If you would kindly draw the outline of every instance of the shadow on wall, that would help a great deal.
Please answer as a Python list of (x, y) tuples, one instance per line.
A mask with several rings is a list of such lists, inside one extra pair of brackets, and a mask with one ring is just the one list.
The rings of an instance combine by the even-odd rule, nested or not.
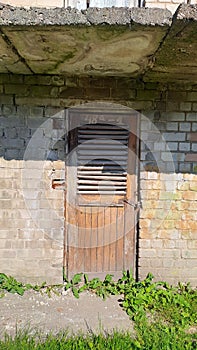
[(4, 159), (9, 160), (15, 159), (16, 160), (49, 160), (54, 161), (59, 159), (64, 161), (65, 157), (65, 148), (66, 142), (65, 131), (65, 110), (58, 111), (56, 108), (47, 108), (37, 107), (21, 106), (19, 107), (6, 107), (0, 117), (0, 131), (1, 139), (0, 154)]
[[(44, 160), (55, 161), (59, 160), (64, 161), (68, 152), (67, 137), (67, 111), (49, 107), (40, 107), (22, 106), (16, 107), (4, 106), (0, 118), (0, 133), (1, 139), (0, 152), (0, 156), (7, 160)], [(183, 120), (182, 122), (171, 122), (169, 117), (170, 113), (160, 113), (156, 111), (140, 113), (133, 111), (138, 114), (139, 124), (139, 133), (137, 136), (140, 141), (140, 166), (142, 171), (148, 171), (170, 173), (197, 173), (197, 163), (195, 159), (196, 145), (196, 138), (195, 127), (195, 122), (190, 123)], [(107, 108), (112, 105), (112, 115), (119, 105), (112, 104), (107, 104)], [(88, 123), (92, 120), (95, 124), (95, 111), (92, 109), (92, 117), (88, 119)], [(92, 106), (99, 104), (89, 104)], [(84, 114), (84, 106), (82, 110)], [(103, 112), (105, 115), (105, 108)]]

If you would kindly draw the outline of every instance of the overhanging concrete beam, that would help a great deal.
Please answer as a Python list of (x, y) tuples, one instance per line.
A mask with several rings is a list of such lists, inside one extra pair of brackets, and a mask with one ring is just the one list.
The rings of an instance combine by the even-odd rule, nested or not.
[(32, 8), (28, 9), (22, 8), (14, 8), (10, 6), (0, 5), (0, 73), (33, 74), (51, 74), (105, 76), (125, 76), (133, 78), (141, 77), (146, 80), (157, 81), (165, 79), (165, 81), (197, 79), (197, 60), (195, 56), (197, 40), (197, 7), (190, 5), (182, 5), (174, 16), (167, 10), (138, 8), (106, 8), (102, 9), (92, 8), (83, 11), (67, 8), (44, 9)]
[(157, 81), (158, 79), (164, 81), (190, 81), (192, 82), (197, 81), (197, 54), (196, 56), (197, 48), (197, 5), (186, 5), (182, 4), (179, 8), (173, 19), (172, 25), (169, 29), (168, 34), (164, 39), (162, 44), (155, 55), (155, 61), (152, 69), (147, 72), (144, 79), (150, 81)]

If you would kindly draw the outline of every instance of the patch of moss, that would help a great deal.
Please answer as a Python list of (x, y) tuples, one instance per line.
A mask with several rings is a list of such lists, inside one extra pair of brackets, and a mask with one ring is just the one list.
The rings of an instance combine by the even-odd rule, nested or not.
[(74, 57), (75, 56), (75, 52), (71, 51), (69, 51), (64, 57), (64, 61), (68, 60)]
[(104, 25), (106, 26), (100, 26), (96, 27), (96, 31), (98, 38), (103, 40), (104, 41), (118, 37), (123, 34), (127, 32), (128, 32), (129, 28), (124, 26), (108, 26)]
[(196, 164), (193, 168), (194, 173), (197, 173), (197, 166)]

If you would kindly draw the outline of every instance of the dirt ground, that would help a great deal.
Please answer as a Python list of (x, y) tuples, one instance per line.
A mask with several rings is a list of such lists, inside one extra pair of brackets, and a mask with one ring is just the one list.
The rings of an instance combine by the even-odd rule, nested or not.
[(126, 330), (133, 331), (133, 326), (127, 315), (122, 309), (118, 301), (118, 297), (113, 296), (104, 300), (89, 292), (83, 292), (78, 300), (73, 296), (71, 291), (65, 292), (59, 296), (53, 294), (50, 299), (46, 294), (42, 295), (33, 291), (27, 291), (23, 296), (7, 293), (4, 297), (0, 299), (0, 334), (1, 339), (5, 333), (14, 336), (18, 330), (24, 330), (28, 328), (30, 332), (41, 331), (43, 335), (52, 332), (54, 334), (62, 330), (67, 330), (72, 333), (93, 331), (94, 332), (118, 330)]

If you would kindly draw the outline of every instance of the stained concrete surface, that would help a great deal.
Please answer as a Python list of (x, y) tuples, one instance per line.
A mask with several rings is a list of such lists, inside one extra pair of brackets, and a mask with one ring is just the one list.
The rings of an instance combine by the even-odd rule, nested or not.
[(78, 76), (112, 76), (138, 78), (147, 81), (180, 81), (193, 82), (197, 81), (197, 59), (196, 55), (197, 43), (197, 5), (189, 5), (181, 4), (174, 16), (168, 10), (144, 8), (90, 8), (84, 11), (68, 8), (43, 9), (35, 8), (19, 8), (0, 4), (0, 73), (29, 74), (54, 74)]
[(33, 333), (41, 331), (43, 335), (51, 332), (55, 334), (62, 330), (66, 330), (70, 333), (77, 333), (81, 331), (86, 333), (92, 331), (96, 333), (103, 331), (110, 332), (114, 330), (127, 331), (133, 332), (133, 325), (126, 313), (120, 306), (119, 297), (113, 296), (104, 300), (89, 292), (85, 292), (81, 294), (79, 299), (75, 298), (69, 290), (65, 295), (58, 296), (54, 294), (49, 298), (46, 294), (42, 295), (32, 291), (28, 291), (23, 296), (7, 293), (6, 296), (0, 299), (0, 336), (2, 339), (5, 333), (14, 336), (19, 329), (23, 331), (28, 329), (30, 333)]

